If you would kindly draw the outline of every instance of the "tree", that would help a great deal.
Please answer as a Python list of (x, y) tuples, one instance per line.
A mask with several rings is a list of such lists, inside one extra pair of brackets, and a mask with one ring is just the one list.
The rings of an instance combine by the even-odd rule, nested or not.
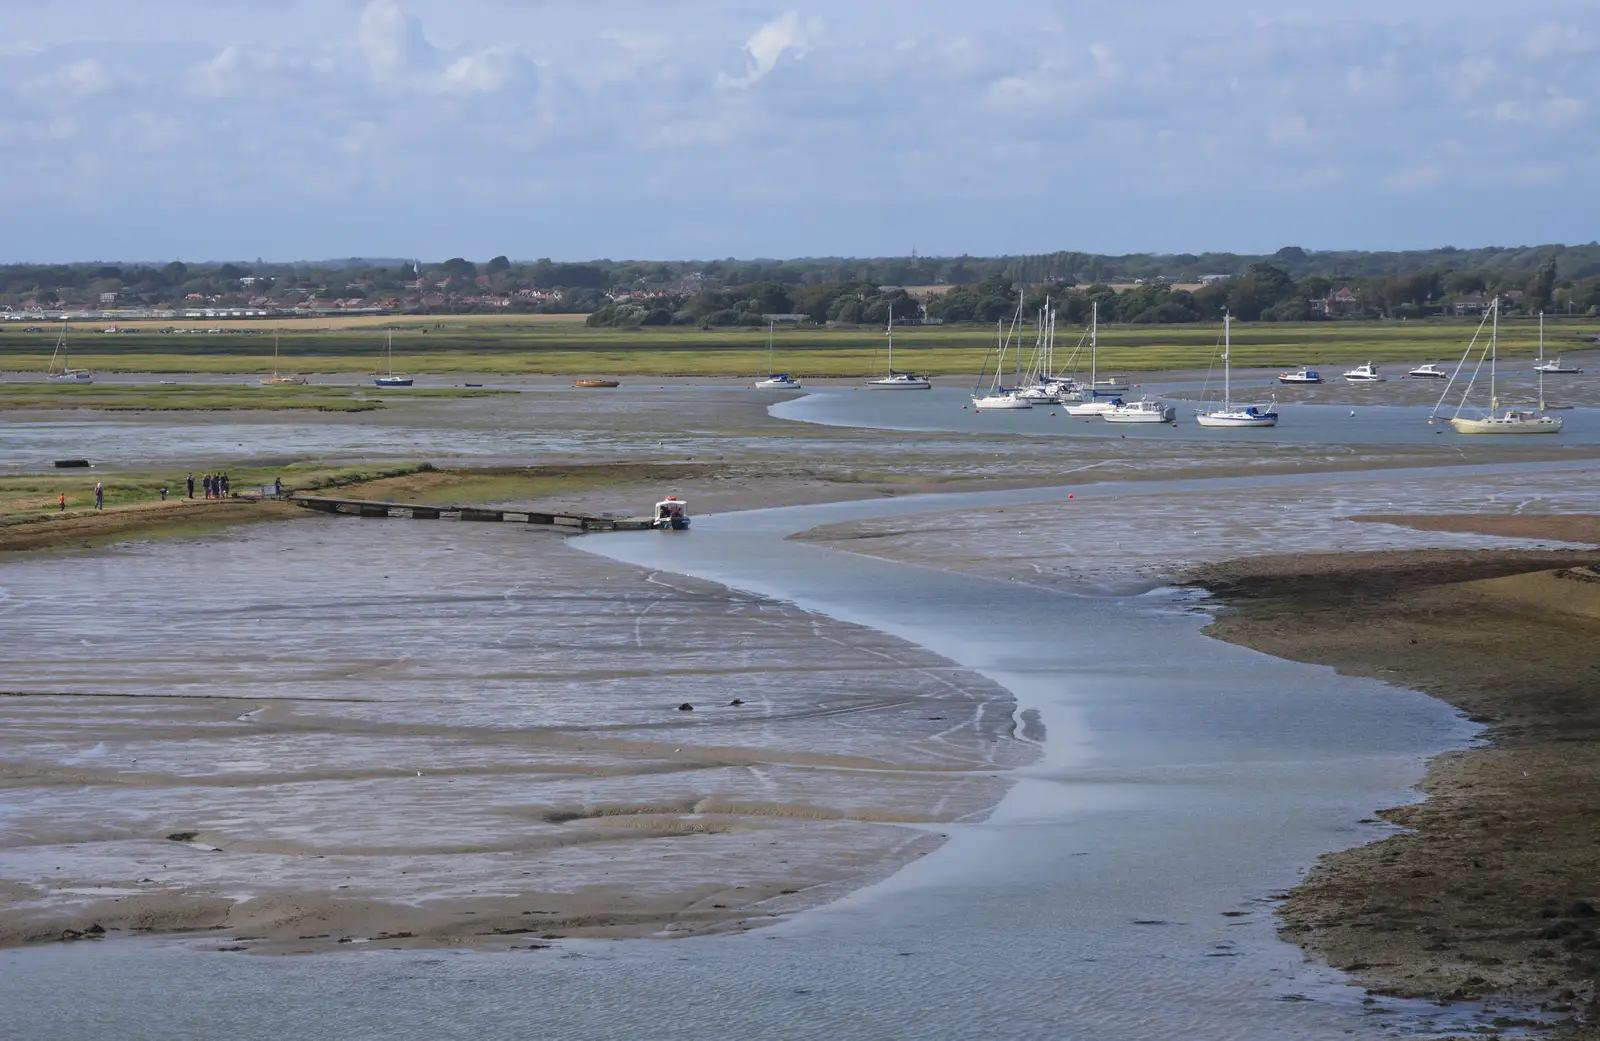
[(510, 268), (511, 264), (507, 256), (501, 255), (490, 260), (485, 267), (485, 273), (492, 276), (500, 273)]
[(1545, 260), (1531, 280), (1526, 284), (1526, 306), (1531, 311), (1544, 310), (1553, 301), (1557, 272), (1557, 259), (1552, 255)]

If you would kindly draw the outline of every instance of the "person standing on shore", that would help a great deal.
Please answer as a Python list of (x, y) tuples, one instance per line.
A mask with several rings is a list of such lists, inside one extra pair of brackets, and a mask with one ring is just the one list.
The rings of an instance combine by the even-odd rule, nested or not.
[(274, 484), (274, 496), (281, 498), (283, 494), (283, 485), (281, 477), (275, 477)]
[(187, 492), (188, 498), (192, 500), (194, 498), (195, 484), (195, 479), (192, 472), (187, 474), (186, 478)]
[(222, 496), (227, 497), (229, 490), (229, 479), (227, 474), (223, 473), (220, 478), (221, 482), (221, 488)]
[(103, 509), (103, 487), (101, 483), (97, 482), (94, 489), (95, 503), (95, 508), (99, 510)]
[(58, 497), (58, 512), (64, 512), (66, 504), (66, 498), (63, 492)]

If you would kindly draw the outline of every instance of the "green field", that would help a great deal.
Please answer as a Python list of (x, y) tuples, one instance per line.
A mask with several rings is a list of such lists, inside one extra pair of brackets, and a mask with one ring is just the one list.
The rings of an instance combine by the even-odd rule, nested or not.
[(423, 388), (384, 390), (372, 388), (236, 385), (170, 386), (58, 383), (11, 383), (0, 385), (0, 409), (90, 409), (104, 411), (163, 411), (308, 410), (326, 412), (372, 412), (404, 400), (473, 397), (515, 392), (489, 389)]
[[(593, 329), (561, 323), (476, 323), (443, 319), (427, 327), (395, 327), (394, 371), (410, 373), (478, 373), (503, 375), (750, 376), (766, 370), (765, 331), (656, 328), (635, 330)], [(1425, 322), (1236, 324), (1233, 360), (1240, 366), (1340, 366), (1366, 361), (1442, 361), (1459, 357), (1477, 327), (1476, 319)], [(143, 330), (134, 334), (75, 333), (70, 343), (73, 366), (106, 372), (177, 373), (268, 373), (273, 371), (272, 338), (261, 332), (231, 330), (213, 334), (172, 335)], [(1101, 329), (1101, 369), (1135, 372), (1207, 367), (1220, 351), (1220, 328), (1209, 325), (1161, 326), (1109, 326)], [(789, 329), (778, 330), (776, 366), (802, 377), (862, 377), (885, 369), (884, 334), (878, 329)], [(289, 331), (281, 336), (278, 371), (343, 376), (372, 372), (380, 363), (384, 339), (378, 330)], [(994, 330), (976, 326), (906, 327), (896, 335), (896, 367), (936, 375), (973, 374), (981, 367)], [(0, 327), (0, 371), (39, 372), (47, 368), (56, 337), (52, 330), (36, 333)], [(1595, 320), (1550, 321), (1546, 334), (1551, 352), (1589, 347), (1600, 326)], [(1501, 352), (1510, 358), (1536, 353), (1538, 325), (1529, 318), (1502, 323)], [(1061, 330), (1057, 356), (1065, 358), (1078, 338), (1078, 330)]]

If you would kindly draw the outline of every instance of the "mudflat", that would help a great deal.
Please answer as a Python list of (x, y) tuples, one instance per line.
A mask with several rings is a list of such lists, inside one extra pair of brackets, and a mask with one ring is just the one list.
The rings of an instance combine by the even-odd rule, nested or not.
[[(1600, 551), (1412, 550), (1379, 553), (1266, 556), (1199, 568), (1188, 576), (1226, 607), (1207, 631), (1216, 637), (1271, 654), (1419, 689), (1445, 700), (1486, 727), (1484, 745), (1435, 758), (1421, 788), (1427, 800), (1383, 811), (1382, 818), (1406, 830), (1372, 844), (1325, 856), (1281, 907), (1284, 936), (1380, 992), (1448, 1000), (1505, 995), (1592, 1020), (1600, 965), (1600, 684)], [(1407, 518), (1419, 526), (1566, 539), (1593, 523), (1594, 517), (1522, 518)]]
[(876, 879), (940, 842), (939, 825), (985, 815), (1005, 790), (1004, 772), (1033, 754), (1012, 732), (1012, 698), (1002, 687), (899, 640), (759, 598), (593, 558), (557, 537), (502, 525), (476, 526), (469, 546), (451, 525), (394, 522), (378, 540), (363, 522), (314, 517), (293, 525), (250, 525), (199, 544), (175, 539), (82, 556), (69, 584), (52, 558), (13, 561), (7, 569), (7, 643), (0, 666), (0, 799), (9, 809), (0, 848), (0, 944), (191, 931), (223, 949), (306, 952), (348, 944), (525, 946), (546, 937), (684, 935), (754, 926)]

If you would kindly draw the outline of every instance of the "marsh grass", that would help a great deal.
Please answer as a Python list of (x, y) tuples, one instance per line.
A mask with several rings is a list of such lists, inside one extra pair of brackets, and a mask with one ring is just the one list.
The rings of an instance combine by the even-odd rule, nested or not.
[(106, 411), (259, 411), (300, 410), (349, 413), (379, 410), (391, 403), (414, 399), (466, 398), (516, 392), (495, 389), (417, 388), (390, 390), (345, 387), (230, 385), (158, 386), (52, 383), (13, 383), (0, 385), (0, 410), (82, 409)]
[[(764, 330), (679, 328), (593, 329), (567, 322), (533, 321), (504, 322), (433, 319), (407, 326), (394, 319), (394, 370), (411, 373), (476, 373), (506, 375), (753, 376), (767, 369)], [(1238, 323), (1234, 330), (1234, 360), (1237, 366), (1350, 366), (1363, 361), (1442, 361), (1457, 358), (1472, 338), (1477, 320), (1438, 320), (1421, 322)], [(74, 365), (104, 371), (167, 373), (268, 373), (273, 371), (272, 338), (259, 332), (231, 330), (212, 335), (84, 334), (72, 345)], [(1103, 327), (1100, 336), (1102, 369), (1135, 372), (1205, 368), (1220, 354), (1220, 328), (1209, 325)], [(777, 332), (775, 366), (803, 377), (860, 377), (884, 371), (887, 361), (882, 329), (785, 329)], [(298, 327), (280, 336), (279, 371), (310, 375), (367, 373), (377, 368), (384, 343), (381, 329), (316, 331)], [(977, 373), (994, 340), (994, 330), (978, 326), (905, 327), (896, 333), (896, 367), (938, 376)], [(41, 371), (48, 365), (54, 332), (30, 334), (9, 326), (0, 330), (0, 370)], [(1558, 320), (1549, 323), (1547, 336), (1551, 353), (1588, 348), (1600, 325), (1588, 320)], [(1526, 318), (1502, 323), (1501, 350), (1506, 357), (1528, 357), (1537, 351), (1537, 323)], [(1063, 329), (1058, 337), (1058, 358), (1070, 354), (1079, 332)]]

